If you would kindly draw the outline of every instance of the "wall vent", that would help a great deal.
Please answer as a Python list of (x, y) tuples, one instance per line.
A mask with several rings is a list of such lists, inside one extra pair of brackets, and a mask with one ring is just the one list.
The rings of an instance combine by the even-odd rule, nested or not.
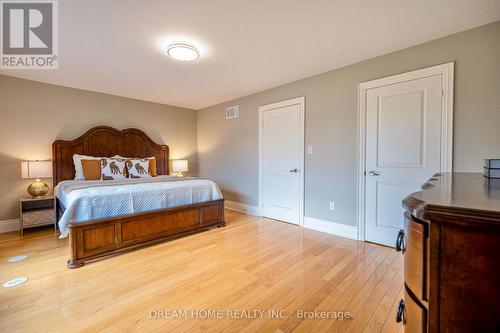
[(233, 106), (226, 108), (226, 119), (238, 118), (239, 116), (239, 106), (237, 105), (235, 106)]

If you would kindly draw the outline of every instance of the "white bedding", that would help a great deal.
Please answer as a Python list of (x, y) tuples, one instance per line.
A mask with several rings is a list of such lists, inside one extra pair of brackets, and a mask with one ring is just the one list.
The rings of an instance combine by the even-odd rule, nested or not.
[(131, 179), (103, 181), (69, 180), (60, 182), (54, 189), (54, 193), (66, 209), (58, 223), (62, 238), (67, 236), (69, 232), (67, 225), (71, 222), (81, 222), (117, 216), (126, 215), (168, 208), (221, 199), (222, 195), (217, 185), (210, 180), (195, 178), (181, 178), (170, 176), (159, 176), (152, 178)]

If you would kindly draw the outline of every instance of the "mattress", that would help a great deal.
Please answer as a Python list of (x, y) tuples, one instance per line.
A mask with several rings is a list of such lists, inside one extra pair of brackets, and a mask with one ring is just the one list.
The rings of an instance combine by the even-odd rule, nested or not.
[(70, 231), (67, 227), (69, 223), (81, 223), (94, 220), (146, 212), (222, 199), (222, 194), (217, 184), (210, 180), (197, 178), (180, 178), (172, 176), (160, 176), (149, 178), (100, 181), (72, 180), (62, 181), (55, 188), (53, 192), (65, 209), (58, 223), (62, 238), (67, 237)]

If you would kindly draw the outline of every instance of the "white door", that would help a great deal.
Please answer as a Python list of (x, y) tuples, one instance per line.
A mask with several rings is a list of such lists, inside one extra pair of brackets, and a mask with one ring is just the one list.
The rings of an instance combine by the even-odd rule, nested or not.
[(303, 191), (304, 117), (304, 98), (300, 98), (260, 107), (261, 127), (261, 151), (260, 155), (261, 161), (261, 203), (263, 216), (296, 224), (301, 224), (301, 217), (303, 213)]
[(366, 92), (366, 162), (365, 236), (366, 240), (390, 246), (394, 246), (398, 231), (403, 228), (403, 214), (402, 201), (408, 194), (420, 190), (420, 186), (434, 174), (441, 170), (442, 93), (443, 89), (441, 74), (370, 89)]

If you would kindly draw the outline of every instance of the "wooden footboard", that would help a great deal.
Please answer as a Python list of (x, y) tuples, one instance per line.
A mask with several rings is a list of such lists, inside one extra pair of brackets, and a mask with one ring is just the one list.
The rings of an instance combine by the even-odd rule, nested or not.
[(68, 226), (70, 230), (70, 236), (71, 254), (68, 263), (68, 268), (77, 268), (83, 266), (86, 261), (116, 254), (136, 248), (152, 244), (212, 227), (225, 225), (224, 214), (224, 199), (140, 214), (117, 217), (81, 223), (70, 223)]

